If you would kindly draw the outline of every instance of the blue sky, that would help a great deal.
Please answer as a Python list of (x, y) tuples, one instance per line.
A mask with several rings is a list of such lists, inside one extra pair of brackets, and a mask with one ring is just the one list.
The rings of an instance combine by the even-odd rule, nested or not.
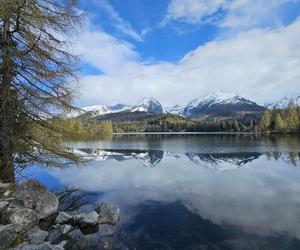
[(300, 0), (131, 0), (82, 0), (79, 7), (86, 15), (87, 21), (75, 42), (75, 51), (82, 56), (82, 69), (80, 73), (80, 85), (77, 102), (79, 106), (98, 104), (111, 104), (119, 102), (132, 104), (147, 96), (155, 97), (165, 105), (184, 104), (193, 99), (212, 91), (221, 91), (237, 93), (261, 103), (276, 101), (283, 95), (300, 94), (299, 80), (300, 76), (300, 23)]

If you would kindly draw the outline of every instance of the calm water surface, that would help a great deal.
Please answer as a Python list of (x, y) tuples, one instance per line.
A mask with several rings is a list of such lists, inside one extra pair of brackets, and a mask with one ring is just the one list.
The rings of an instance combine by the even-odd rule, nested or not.
[(109, 201), (119, 206), (121, 210), (121, 220), (118, 226), (110, 228), (106, 233), (98, 232), (104, 235), (113, 232), (119, 245), (131, 249), (300, 249), (300, 136), (290, 136), (258, 137), (253, 135), (116, 135), (112, 140), (65, 143), (76, 152), (91, 160), (84, 165), (67, 167), (62, 169), (39, 167), (33, 167), (25, 171), (22, 177), (38, 178), (52, 189), (60, 190), (66, 187), (81, 189), (79, 206), (101, 200)]

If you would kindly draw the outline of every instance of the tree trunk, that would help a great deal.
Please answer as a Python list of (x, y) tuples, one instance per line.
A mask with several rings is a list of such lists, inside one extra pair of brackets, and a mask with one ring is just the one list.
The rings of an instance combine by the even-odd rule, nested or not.
[(9, 49), (10, 45), (10, 22), (8, 17), (7, 19), (3, 20), (3, 28), (1, 36), (2, 38), (1, 44), (2, 50), (2, 66), (1, 70), (2, 80), (0, 87), (0, 180), (4, 182), (10, 182), (14, 181), (14, 168), (13, 164), (14, 140), (14, 121), (15, 112), (14, 108), (15, 98), (12, 92), (11, 87), (12, 76), (11, 65), (12, 67), (11, 57)]

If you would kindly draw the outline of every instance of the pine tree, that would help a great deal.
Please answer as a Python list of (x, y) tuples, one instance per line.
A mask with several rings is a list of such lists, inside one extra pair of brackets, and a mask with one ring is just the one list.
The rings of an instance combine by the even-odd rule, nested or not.
[(69, 83), (75, 79), (74, 68), (78, 58), (67, 52), (67, 42), (62, 39), (69, 33), (73, 32), (80, 21), (80, 17), (77, 13), (76, 0), (0, 0), (0, 112), (0, 179), (11, 182), (14, 178), (13, 173), (15, 166), (22, 165), (32, 162), (43, 163), (54, 165), (58, 164), (57, 159), (61, 157), (65, 157), (71, 160), (78, 160), (75, 156), (61, 148), (59, 140), (61, 134), (67, 133), (64, 128), (55, 118), (62, 109), (71, 108), (72, 90)]

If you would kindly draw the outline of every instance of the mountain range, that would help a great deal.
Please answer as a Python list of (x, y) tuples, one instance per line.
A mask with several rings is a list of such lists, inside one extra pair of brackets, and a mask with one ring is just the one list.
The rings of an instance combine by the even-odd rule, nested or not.
[(199, 119), (221, 117), (233, 117), (257, 114), (261, 114), (266, 109), (281, 109), (286, 108), (290, 103), (300, 107), (300, 96), (285, 97), (275, 103), (269, 104), (262, 106), (253, 101), (250, 100), (236, 94), (220, 92), (214, 92), (193, 100), (184, 106), (176, 105), (172, 107), (163, 107), (159, 101), (154, 98), (148, 97), (143, 99), (135, 105), (132, 106), (120, 103), (112, 106), (104, 105), (103, 104), (84, 107), (66, 114), (67, 118), (74, 118), (78, 117), (85, 118), (98, 118), (103, 116), (108, 119), (119, 117), (134, 117), (132, 116), (140, 117), (144, 114), (173, 114), (181, 116), (185, 118)]

